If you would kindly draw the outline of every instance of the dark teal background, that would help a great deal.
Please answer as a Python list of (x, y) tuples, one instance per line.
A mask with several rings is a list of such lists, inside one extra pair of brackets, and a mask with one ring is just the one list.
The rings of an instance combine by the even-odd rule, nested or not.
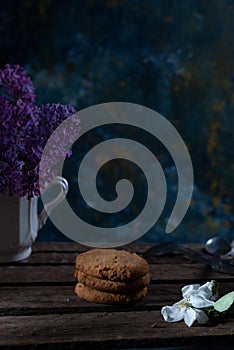
[[(160, 241), (166, 239), (175, 239), (179, 241), (202, 242), (211, 235), (218, 234), (233, 240), (234, 216), (234, 187), (233, 183), (234, 163), (234, 88), (234, 1), (222, 0), (147, 0), (143, 1), (91, 0), (80, 1), (26, 0), (0, 1), (0, 63), (2, 68), (6, 62), (22, 64), (33, 79), (38, 104), (50, 102), (70, 103), (79, 110), (98, 103), (116, 101), (134, 102), (149, 107), (162, 114), (176, 127), (188, 147), (194, 167), (195, 181), (194, 195), (188, 212), (182, 223), (171, 236), (164, 235), (167, 218), (176, 199), (177, 185), (176, 171), (170, 156), (160, 144), (149, 141), (165, 170), (168, 187), (168, 201), (162, 217), (144, 238), (144, 240)], [(39, 235), (40, 240), (59, 240), (64, 238), (49, 222)], [(73, 190), (69, 195), (71, 200), (83, 215), (87, 215), (85, 206), (77, 195), (73, 180), (74, 174), (70, 174), (70, 185)], [(126, 211), (122, 219), (125, 220), (139, 210), (138, 206), (145, 195), (145, 187), (140, 183), (142, 190), (137, 196), (137, 204)], [(93, 141), (91, 136), (87, 136), (83, 145), (76, 146), (76, 157), (70, 162), (79, 163), (79, 159)], [(100, 191), (104, 194), (112, 187), (104, 170), (103, 178), (100, 182)], [(116, 131), (99, 130), (96, 139), (112, 137)], [(96, 224), (105, 220), (97, 215), (89, 219)], [(135, 178), (133, 170), (125, 165), (129, 177)], [(148, 139), (142, 132), (141, 139), (144, 143)], [(113, 217), (113, 225), (117, 219)]]

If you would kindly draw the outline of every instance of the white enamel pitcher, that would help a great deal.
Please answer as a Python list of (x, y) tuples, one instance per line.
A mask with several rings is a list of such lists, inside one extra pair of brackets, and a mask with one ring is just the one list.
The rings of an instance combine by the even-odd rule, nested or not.
[(31, 253), (32, 249), (31, 247), (37, 236), (38, 229), (43, 227), (52, 209), (56, 207), (65, 197), (68, 191), (68, 184), (67, 180), (61, 177), (56, 177), (48, 186), (45, 191), (55, 185), (59, 186), (59, 192), (54, 199), (50, 200), (44, 207), (44, 208), (38, 216), (38, 197), (36, 196), (28, 200), (26, 197), (20, 197), (0, 196), (0, 263), (14, 262), (26, 259)]

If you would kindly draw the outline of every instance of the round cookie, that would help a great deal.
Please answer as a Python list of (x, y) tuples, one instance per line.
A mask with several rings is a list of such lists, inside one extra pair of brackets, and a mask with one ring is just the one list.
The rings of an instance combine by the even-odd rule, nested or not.
[(147, 286), (149, 284), (150, 280), (150, 274), (148, 273), (142, 277), (138, 279), (132, 280), (130, 280), (126, 282), (119, 282), (108, 280), (101, 279), (87, 274), (77, 270), (75, 273), (75, 275), (78, 279), (79, 282), (88, 287), (91, 288), (102, 291), (106, 291), (114, 293), (120, 293), (133, 291), (140, 290)]
[(106, 249), (93, 249), (81, 254), (76, 258), (76, 268), (77, 270), (98, 278), (105, 279), (113, 281), (121, 281), (123, 282), (135, 279), (138, 279), (149, 273), (149, 267), (147, 261), (135, 253), (132, 253), (124, 250)]
[(118, 294), (95, 290), (83, 285), (82, 283), (77, 283), (76, 287), (75, 288), (75, 293), (81, 298), (87, 301), (96, 303), (111, 304), (130, 304), (135, 303), (141, 300), (146, 296), (147, 292), (147, 287), (146, 287), (141, 290), (136, 291), (134, 292), (123, 294)]

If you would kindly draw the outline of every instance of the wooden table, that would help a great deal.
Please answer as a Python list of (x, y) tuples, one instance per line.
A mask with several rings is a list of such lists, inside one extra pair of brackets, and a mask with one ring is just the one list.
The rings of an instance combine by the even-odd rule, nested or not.
[[(83, 301), (74, 294), (74, 287), (76, 282), (73, 276), (76, 255), (87, 248), (74, 243), (35, 243), (31, 257), (20, 263), (0, 265), (0, 349), (90, 349), (101, 349), (147, 347), (160, 347), (204, 344), (234, 344), (234, 319), (227, 319), (222, 323), (214, 326), (197, 324), (189, 328), (182, 322), (170, 324), (163, 320), (160, 313), (162, 306), (172, 304), (180, 299), (180, 290), (183, 285), (193, 283), (202, 283), (215, 278), (220, 284), (220, 295), (233, 290), (234, 282), (234, 276), (213, 272), (208, 266), (192, 262), (186, 258), (177, 254), (168, 254), (151, 259), (150, 269), (151, 273), (151, 281), (148, 294), (145, 300), (133, 306), (123, 307), (96, 304)], [(143, 254), (149, 247), (148, 244), (131, 244), (126, 249)]]

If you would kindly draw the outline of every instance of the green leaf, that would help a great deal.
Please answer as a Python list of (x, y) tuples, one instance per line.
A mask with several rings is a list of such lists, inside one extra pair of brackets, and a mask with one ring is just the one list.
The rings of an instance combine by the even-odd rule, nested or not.
[(214, 303), (214, 309), (219, 312), (223, 312), (229, 309), (232, 305), (234, 301), (234, 291), (225, 295)]
[(211, 284), (212, 296), (214, 296), (218, 291), (218, 282), (215, 280), (211, 280)]

